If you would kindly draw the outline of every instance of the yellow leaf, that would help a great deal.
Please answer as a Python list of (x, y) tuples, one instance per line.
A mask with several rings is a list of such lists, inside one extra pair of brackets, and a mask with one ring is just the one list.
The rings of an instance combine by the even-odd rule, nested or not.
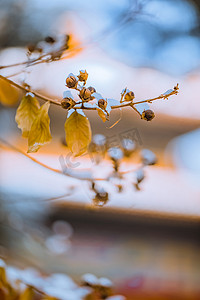
[(19, 300), (30, 300), (34, 299), (34, 292), (32, 288), (28, 286), (19, 296)]
[(88, 146), (91, 141), (91, 129), (89, 121), (86, 117), (74, 111), (66, 121), (65, 124), (66, 141), (68, 146), (72, 152), (75, 156), (78, 156), (86, 152)]
[(104, 123), (107, 119), (106, 116), (106, 115), (101, 109), (97, 109), (98, 114)]
[(8, 82), (5, 80), (1, 78), (0, 79), (0, 101), (3, 105), (8, 106), (12, 106), (16, 104), (19, 98), (19, 91)]
[(30, 94), (28, 94), (23, 97), (21, 102), (16, 112), (15, 121), (17, 122), (18, 126), (22, 131), (22, 136), (27, 137), (28, 137), (29, 132), (33, 123), (33, 122), (37, 115), (40, 107), (38, 100), (33, 96)]
[(7, 281), (5, 268), (2, 266), (0, 266), (0, 284), (4, 285), (3, 286), (7, 285)]
[(51, 136), (50, 129), (50, 119), (48, 115), (48, 112), (50, 104), (49, 102), (46, 102), (40, 109), (31, 127), (28, 138), (28, 153), (35, 152), (39, 150), (41, 146), (50, 142), (52, 138)]

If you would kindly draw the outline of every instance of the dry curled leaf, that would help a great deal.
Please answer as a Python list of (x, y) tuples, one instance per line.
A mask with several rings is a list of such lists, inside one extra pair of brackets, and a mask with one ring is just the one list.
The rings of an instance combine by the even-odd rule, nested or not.
[(16, 104), (19, 98), (19, 91), (14, 87), (7, 81), (1, 78), (0, 79), (0, 101), (3, 105), (8, 106), (12, 106)]
[(84, 116), (74, 111), (66, 121), (65, 124), (66, 141), (68, 146), (72, 152), (75, 156), (78, 156), (86, 152), (88, 146), (91, 141), (91, 129), (89, 121), (86, 116)]
[(107, 117), (107, 116), (105, 112), (101, 109), (99, 109), (101, 108), (97, 109), (98, 114), (104, 123), (105, 121), (106, 123)]
[(48, 112), (50, 104), (49, 102), (46, 102), (40, 109), (31, 127), (28, 138), (28, 153), (33, 152), (37, 152), (41, 146), (42, 146), (50, 142), (52, 138), (51, 136), (50, 129), (50, 119), (48, 115)]
[(22, 131), (22, 136), (24, 137), (28, 137), (29, 133), (30, 130), (34, 120), (36, 117), (40, 108), (40, 106), (38, 100), (31, 94), (29, 93), (23, 97), (19, 106), (16, 112), (15, 121), (17, 122), (18, 126)]

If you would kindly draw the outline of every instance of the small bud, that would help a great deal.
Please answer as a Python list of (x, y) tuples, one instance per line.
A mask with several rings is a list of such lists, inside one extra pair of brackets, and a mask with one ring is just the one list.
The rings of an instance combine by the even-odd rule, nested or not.
[(144, 110), (142, 114), (141, 118), (147, 121), (151, 121), (155, 116), (154, 112), (152, 110), (148, 109), (149, 110)]
[(126, 93), (124, 99), (124, 101), (132, 101), (135, 97), (134, 93), (131, 91), (130, 91)]
[(105, 110), (107, 106), (107, 101), (104, 99), (99, 99), (98, 102), (98, 106), (103, 110)]
[(82, 88), (79, 95), (82, 100), (87, 100), (85, 101), (90, 100), (91, 95), (91, 91), (87, 88)]
[(37, 47), (33, 44), (29, 44), (27, 47), (27, 48), (30, 53), (34, 52), (34, 51), (36, 48)]
[(68, 76), (66, 80), (66, 84), (68, 88), (76, 88), (77, 84), (77, 80), (75, 76), (71, 75), (72, 76)]
[(81, 70), (79, 73), (78, 77), (79, 79), (79, 81), (86, 83), (88, 76), (88, 74), (86, 70), (85, 71)]
[(121, 184), (116, 185), (117, 188), (119, 193), (121, 193), (123, 190), (123, 185)]
[(74, 107), (76, 103), (72, 98), (65, 98), (61, 101), (61, 105), (64, 109), (68, 109), (68, 110)]
[(177, 91), (179, 90), (179, 85), (178, 82), (176, 86), (174, 86), (174, 90)]
[(48, 35), (45, 39), (45, 42), (51, 44), (55, 43), (55, 39), (53, 37), (49, 36)]
[(92, 94), (96, 92), (96, 89), (95, 88), (90, 86), (90, 87), (87, 88), (91, 91), (91, 95)]

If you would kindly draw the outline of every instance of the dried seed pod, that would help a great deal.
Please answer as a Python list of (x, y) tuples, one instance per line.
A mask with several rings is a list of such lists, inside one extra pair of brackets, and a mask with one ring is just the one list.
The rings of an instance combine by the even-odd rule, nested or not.
[(117, 188), (119, 193), (121, 193), (123, 190), (123, 185), (121, 184), (116, 185)]
[(98, 279), (95, 275), (88, 273), (87, 273), (83, 275), (82, 278), (82, 284), (85, 286), (93, 287), (97, 285), (98, 285)]
[(108, 191), (107, 193), (104, 189), (100, 189), (102, 190), (96, 191), (96, 194), (94, 198), (93, 199), (93, 204), (96, 206), (102, 207), (103, 206), (108, 202), (109, 198)]
[(45, 42), (51, 44), (55, 43), (56, 40), (52, 37), (50, 36), (48, 36), (45, 38)]
[(112, 147), (114, 148), (110, 148), (108, 151), (108, 154), (110, 158), (114, 161), (118, 161), (123, 158), (123, 153), (121, 149), (117, 147)]
[(71, 75), (67, 77), (66, 82), (66, 86), (69, 88), (76, 88), (78, 82), (75, 76), (73, 75)]
[(113, 291), (112, 288), (113, 284), (112, 283), (108, 278), (103, 278), (105, 277), (97, 278), (95, 275), (88, 273), (82, 276), (82, 282), (83, 286), (89, 287), (91, 288), (91, 292), (88, 299), (106, 299), (112, 295), (113, 295)]
[(87, 88), (91, 91), (91, 95), (92, 94), (96, 92), (96, 89), (95, 88), (90, 86), (90, 87)]
[(126, 93), (124, 97), (124, 101), (132, 101), (135, 97), (134, 93), (131, 91), (130, 91)]
[(123, 152), (126, 157), (130, 157), (130, 156), (136, 149), (136, 144), (133, 140), (129, 139), (123, 139), (121, 143), (122, 148)]
[(72, 98), (64, 98), (63, 100), (62, 98), (61, 104), (62, 108), (70, 110), (68, 109), (70, 109), (74, 107), (76, 103)]
[(84, 101), (88, 101), (92, 99), (90, 99), (91, 97), (91, 91), (87, 88), (83, 87), (80, 92), (79, 94), (80, 98)]
[(79, 70), (79, 74), (78, 77), (79, 81), (84, 82), (84, 85), (86, 83), (88, 76), (88, 74), (86, 70), (83, 71), (82, 69), (80, 72)]
[(110, 157), (113, 163), (114, 174), (118, 176), (119, 178), (120, 176), (118, 172), (120, 165), (120, 161), (123, 157), (123, 153), (121, 149), (117, 147), (113, 147), (108, 150), (108, 154)]
[(152, 165), (156, 164), (157, 160), (156, 156), (153, 152), (148, 149), (143, 149), (140, 154), (141, 154), (141, 158), (144, 165)]
[(137, 184), (141, 183), (145, 177), (143, 169), (142, 168), (136, 171), (136, 176)]
[(104, 135), (100, 134), (95, 134), (92, 139), (92, 140), (96, 145), (100, 147), (101, 146), (105, 146), (106, 144), (106, 137)]
[(106, 100), (102, 98), (103, 99), (99, 99), (98, 101), (98, 105), (102, 110), (106, 110), (107, 105), (107, 101)]
[(36, 48), (36, 45), (32, 44), (28, 44), (27, 48), (30, 53), (34, 52)]
[(43, 48), (41, 47), (36, 46), (34, 51), (36, 51), (40, 53), (40, 54), (43, 53)]
[(151, 121), (155, 116), (154, 112), (152, 110), (148, 109), (149, 110), (144, 110), (142, 114), (141, 118), (147, 121)]
[(92, 139), (92, 142), (91, 142), (89, 147), (90, 151), (90, 152), (94, 152), (103, 154), (106, 150), (106, 137), (104, 135), (100, 134), (95, 134)]
[(178, 82), (176, 86), (174, 86), (174, 90), (177, 91), (179, 90), (179, 85)]

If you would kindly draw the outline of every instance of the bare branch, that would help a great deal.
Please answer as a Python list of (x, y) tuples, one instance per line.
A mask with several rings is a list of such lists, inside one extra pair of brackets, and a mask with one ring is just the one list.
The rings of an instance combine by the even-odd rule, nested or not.
[[(135, 105), (143, 103), (150, 103), (156, 100), (164, 99), (168, 99), (169, 97), (173, 95), (177, 95), (179, 89), (178, 84), (173, 88), (175, 89), (171, 89), (157, 97), (139, 101), (135, 102), (131, 101), (126, 103), (123, 102), (122, 104), (116, 105), (111, 106), (111, 109), (117, 109), (127, 107), (131, 107), (141, 116), (140, 112), (135, 108)], [(12, 85), (26, 92), (30, 92), (34, 94), (34, 95), (42, 100), (47, 101), (48, 101), (53, 104), (61, 106), (61, 100), (55, 100), (48, 97), (42, 95), (38, 93), (33, 91), (28, 88), (18, 84), (13, 81), (9, 79), (4, 76), (0, 75), (0, 78), (8, 82)], [(84, 107), (82, 102), (78, 102), (73, 108), (75, 109), (92, 110), (96, 110), (99, 108), (95, 107)], [(78, 91), (80, 90), (78, 89), (77, 89)]]
[(26, 87), (24, 87), (21, 85), (20, 85), (1, 75), (0, 74), (0, 79), (2, 79), (8, 82), (12, 85), (20, 89), (25, 92), (29, 92), (33, 93), (36, 97), (40, 98), (41, 100), (48, 101), (56, 105), (62, 106), (61, 105), (61, 103), (59, 101), (51, 99), (38, 93), (33, 91)]

